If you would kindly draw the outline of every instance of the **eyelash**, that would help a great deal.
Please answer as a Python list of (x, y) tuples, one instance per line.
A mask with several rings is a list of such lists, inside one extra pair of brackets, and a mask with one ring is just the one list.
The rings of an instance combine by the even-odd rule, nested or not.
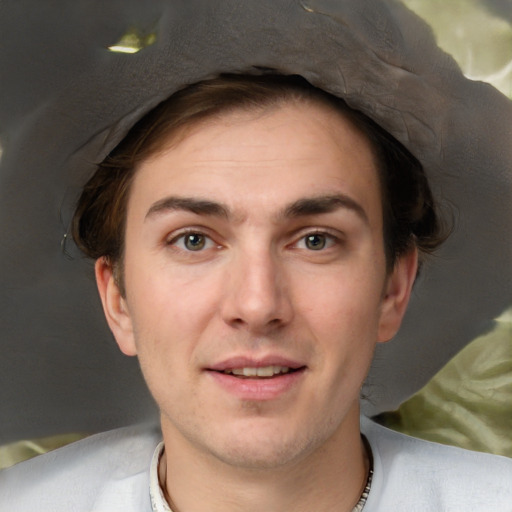
[[(208, 235), (202, 230), (197, 228), (190, 228), (179, 232), (170, 239), (166, 240), (166, 245), (176, 247), (179, 241), (182, 240), (185, 245), (187, 236), (196, 235), (202, 237), (205, 241), (206, 244), (208, 241), (213, 245), (215, 243), (212, 238)], [(194, 251), (186, 248), (185, 246), (181, 248), (177, 248), (185, 252), (200, 252), (204, 249), (201, 247), (199, 251)]]
[[(305, 233), (294, 244), (296, 247), (299, 243), (303, 242), (306, 246), (305, 248), (313, 252), (326, 250), (335, 245), (337, 245), (341, 242), (340, 238), (327, 231), (323, 230), (316, 230)], [(324, 245), (317, 249), (313, 249), (307, 246), (309, 238), (310, 239), (314, 237), (323, 237), (325, 245)]]
[[(197, 252), (201, 252), (212, 247), (216, 244), (213, 239), (201, 229), (195, 228), (189, 228), (174, 235), (171, 239), (166, 241), (166, 246), (172, 246), (182, 251), (190, 253)], [(340, 237), (335, 235), (325, 230), (318, 230), (309, 231), (303, 234), (290, 245), (296, 247), (303, 242), (306, 247), (303, 248), (313, 252), (320, 252), (326, 250), (335, 245), (339, 245), (341, 241)], [(178, 241), (183, 240), (183, 245), (186, 245), (186, 236), (195, 235), (203, 237), (204, 243), (208, 247), (201, 246), (195, 251), (186, 247), (177, 247)], [(310, 237), (316, 237), (323, 237), (325, 244), (317, 249), (313, 249), (307, 246), (309, 236)], [(221, 247), (218, 243), (216, 247)]]

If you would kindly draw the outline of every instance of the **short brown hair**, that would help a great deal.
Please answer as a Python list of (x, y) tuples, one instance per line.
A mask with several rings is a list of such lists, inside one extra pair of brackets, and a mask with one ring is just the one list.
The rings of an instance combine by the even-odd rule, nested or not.
[(383, 211), (385, 251), (388, 270), (392, 269), (398, 256), (415, 246), (423, 253), (431, 253), (443, 240), (431, 190), (421, 164), (404, 146), (367, 116), (351, 108), (341, 99), (313, 86), (300, 76), (287, 76), (270, 74), (260, 76), (226, 75), (185, 87), (157, 106), (132, 127), (128, 134), (98, 167), (83, 189), (73, 218), (72, 233), (77, 246), (90, 258), (106, 257), (114, 266), (122, 259), (127, 205), (131, 184), (138, 165), (165, 148), (172, 136), (183, 134), (183, 130), (206, 119), (239, 109), (262, 110), (291, 101), (315, 102), (330, 106), (350, 120), (369, 140), (373, 149), (379, 173)]

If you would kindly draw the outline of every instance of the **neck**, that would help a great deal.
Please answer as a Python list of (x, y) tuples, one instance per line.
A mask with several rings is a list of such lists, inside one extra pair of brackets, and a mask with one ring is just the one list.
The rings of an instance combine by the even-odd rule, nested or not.
[(160, 464), (160, 481), (173, 512), (183, 512), (207, 510), (211, 512), (264, 512), (291, 510), (298, 512), (351, 511), (359, 499), (365, 487), (369, 465), (367, 454), (359, 432), (359, 410), (356, 415), (351, 413), (333, 436), (304, 456), (277, 467), (251, 468), (230, 465), (208, 454), (190, 450), (190, 446), (172, 432), (163, 428), (166, 450)]

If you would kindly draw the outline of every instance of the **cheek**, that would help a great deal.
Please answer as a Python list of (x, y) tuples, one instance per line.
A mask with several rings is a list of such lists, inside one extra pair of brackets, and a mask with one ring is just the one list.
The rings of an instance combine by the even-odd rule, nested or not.
[(331, 379), (338, 384), (332, 387), (332, 400), (337, 400), (350, 389), (356, 394), (365, 377), (371, 362), (378, 336), (378, 329), (380, 314), (380, 287), (375, 286), (375, 276), (358, 279), (352, 274), (339, 274), (324, 280), (318, 279), (310, 283), (310, 294), (304, 299), (304, 290), (297, 295), (302, 297), (301, 307), (303, 320), (312, 337), (317, 348), (317, 363), (322, 366), (322, 374), (327, 379)]
[(358, 277), (356, 273), (338, 273), (316, 278), (298, 291), (296, 295), (301, 304), (301, 308), (318, 329), (330, 332), (360, 332), (375, 329), (377, 325), (380, 312), (381, 296), (381, 289), (378, 284), (382, 278), (370, 274)]
[(128, 305), (131, 311), (136, 343), (140, 356), (153, 352), (156, 357), (158, 353), (171, 352), (187, 352), (191, 356), (196, 342), (214, 314), (218, 303), (219, 278), (213, 275), (198, 275), (198, 272), (190, 272), (178, 271), (165, 265), (145, 265), (140, 260), (137, 265), (127, 269), (127, 276), (131, 276), (126, 283)]

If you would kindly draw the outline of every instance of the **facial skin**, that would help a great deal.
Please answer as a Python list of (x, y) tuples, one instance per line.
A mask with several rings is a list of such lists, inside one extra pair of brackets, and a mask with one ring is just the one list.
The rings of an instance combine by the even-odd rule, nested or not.
[[(368, 370), (376, 343), (388, 340), (396, 333), (405, 310), (416, 271), (416, 250), (400, 258), (392, 274), (386, 274), (381, 205), (378, 177), (369, 143), (347, 120), (319, 105), (289, 104), (262, 113), (234, 112), (196, 126), (168, 150), (143, 163), (137, 171), (128, 204), (124, 269), (126, 296), (120, 294), (109, 265), (101, 258), (96, 265), (97, 280), (107, 319), (123, 353), (138, 356), (146, 381), (160, 408), (169, 471), (173, 471), (173, 460), (180, 460), (181, 471), (200, 460), (198, 467), (236, 468), (238, 474), (279, 471), (329, 461), (330, 471), (337, 473), (330, 452), (346, 466), (351, 458), (359, 481), (365, 470), (359, 435), (359, 391)], [(245, 378), (224, 374), (224, 370), (267, 366), (290, 367), (294, 370), (279, 376)]]

